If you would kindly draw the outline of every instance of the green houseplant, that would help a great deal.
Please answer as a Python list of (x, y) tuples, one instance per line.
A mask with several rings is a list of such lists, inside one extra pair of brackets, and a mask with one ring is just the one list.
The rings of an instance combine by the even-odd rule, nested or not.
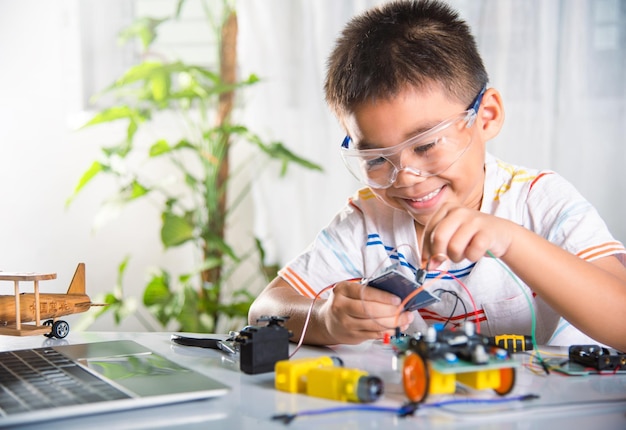
[[(228, 198), (229, 186), (242, 167), (232, 167), (229, 155), (233, 145), (246, 143), (267, 160), (279, 160), (282, 176), (291, 163), (310, 169), (321, 170), (319, 166), (294, 154), (279, 142), (266, 142), (243, 125), (234, 123), (231, 115), (236, 108), (235, 94), (259, 81), (255, 74), (238, 81), (236, 74), (237, 15), (233, 5), (228, 0), (221, 3), (221, 18), (214, 20), (215, 12), (205, 6), (205, 11), (216, 32), (219, 46), (219, 68), (215, 70), (181, 61), (167, 62), (148, 55), (160, 25), (179, 16), (184, 1), (179, 1), (174, 16), (165, 19), (141, 18), (122, 33), (127, 38), (139, 37), (146, 55), (141, 63), (131, 68), (102, 93), (114, 97), (115, 104), (96, 113), (83, 127), (95, 127), (106, 123), (126, 121), (125, 137), (115, 144), (102, 148), (100, 156), (83, 174), (68, 201), (68, 205), (94, 178), (105, 175), (115, 178), (117, 190), (105, 204), (121, 206), (146, 198), (158, 202), (162, 223), (159, 234), (166, 251), (190, 243), (201, 256), (201, 262), (193, 272), (175, 275), (161, 268), (152, 272), (143, 292), (143, 304), (163, 327), (175, 321), (181, 331), (213, 332), (221, 317), (246, 317), (253, 296), (245, 289), (236, 290), (227, 298), (224, 293), (225, 285), (234, 268), (253, 252), (257, 252), (261, 265), (265, 264), (262, 244), (256, 239), (257, 248), (240, 255), (225, 238), (226, 222), (233, 209), (247, 194), (249, 186), (244, 187), (235, 197)], [(138, 136), (142, 130), (153, 127), (155, 116), (164, 112), (178, 116), (182, 129), (181, 137), (175, 140), (159, 137), (147, 146), (138, 144)], [(123, 276), (129, 260), (127, 256), (119, 265), (117, 286), (102, 299), (108, 305), (95, 313), (93, 318), (112, 311), (117, 324), (132, 311), (122, 289)], [(176, 173), (176, 182), (160, 182), (150, 178), (146, 171), (151, 162), (157, 162)], [(261, 267), (258, 271), (268, 276), (275, 276), (275, 268)], [(259, 159), (256, 155), (252, 164), (257, 168)]]

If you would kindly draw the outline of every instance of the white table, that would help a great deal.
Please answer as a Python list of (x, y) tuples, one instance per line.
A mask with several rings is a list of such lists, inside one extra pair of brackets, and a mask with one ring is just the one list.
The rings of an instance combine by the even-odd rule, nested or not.
[[(355, 405), (274, 390), (274, 372), (249, 376), (240, 371), (238, 362), (228, 355), (216, 350), (177, 346), (170, 343), (170, 333), (145, 333), (73, 332), (65, 339), (48, 339), (42, 336), (15, 337), (11, 336), (0, 336), (0, 351), (42, 346), (46, 343), (80, 343), (119, 339), (131, 339), (182, 365), (208, 375), (230, 386), (231, 390), (226, 396), (209, 400), (169, 406), (62, 420), (23, 428), (50, 428), (75, 429), (108, 428), (114, 429), (165, 428), (193, 429), (198, 428), (251, 429), (257, 430), (282, 428), (297, 429), (307, 428), (324, 429), (444, 428), (571, 429), (590, 429), (595, 430), (626, 429), (626, 374), (569, 377), (556, 373), (538, 375), (523, 367), (518, 368), (515, 388), (510, 395), (536, 394), (541, 397), (537, 400), (499, 404), (464, 404), (438, 408), (423, 408), (410, 417), (399, 417), (392, 413), (361, 411), (341, 412), (323, 415), (298, 417), (287, 426), (271, 419), (272, 415), (341, 406)], [(304, 347), (293, 358), (310, 356), (339, 355), (347, 367), (357, 367), (385, 380), (385, 395), (372, 405), (400, 407), (406, 399), (399, 384), (399, 375), (391, 370), (392, 352), (379, 343), (367, 343), (357, 346), (341, 346), (333, 349)], [(453, 398), (499, 398), (496, 394), (488, 390), (456, 394)], [(452, 396), (429, 396), (426, 403), (447, 399)]]

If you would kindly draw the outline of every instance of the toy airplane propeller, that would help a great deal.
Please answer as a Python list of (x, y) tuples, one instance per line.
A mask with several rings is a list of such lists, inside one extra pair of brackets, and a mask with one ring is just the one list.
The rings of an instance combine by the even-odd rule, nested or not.
[[(56, 279), (56, 273), (22, 273), (0, 272), (0, 281), (14, 281), (14, 295), (0, 295), (0, 335), (24, 336), (28, 335), (43, 334), (49, 337), (64, 338), (69, 334), (69, 324), (65, 321), (57, 319), (63, 316), (87, 311), (92, 306), (101, 306), (92, 303), (89, 297), (85, 292), (85, 263), (79, 263), (66, 294), (51, 294), (39, 292), (39, 281)], [(33, 281), (33, 292), (20, 292), (20, 282), (28, 282)], [(36, 324), (23, 324), (32, 321)]]

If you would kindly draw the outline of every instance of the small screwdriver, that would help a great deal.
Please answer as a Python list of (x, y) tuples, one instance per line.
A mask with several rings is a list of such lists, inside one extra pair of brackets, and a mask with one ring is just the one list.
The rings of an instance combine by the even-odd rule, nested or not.
[(533, 350), (533, 346), (532, 337), (527, 335), (518, 335), (507, 334), (490, 337), (489, 336), (488, 340), (489, 345), (496, 346), (506, 350), (510, 353), (520, 352)]

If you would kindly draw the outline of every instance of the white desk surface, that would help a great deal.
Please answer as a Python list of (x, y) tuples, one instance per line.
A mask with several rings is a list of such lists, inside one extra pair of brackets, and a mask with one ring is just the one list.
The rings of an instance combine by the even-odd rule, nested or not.
[[(541, 397), (536, 400), (498, 404), (464, 404), (439, 408), (423, 408), (408, 418), (385, 412), (356, 411), (298, 417), (288, 425), (272, 420), (271, 415), (342, 406), (355, 405), (274, 390), (274, 372), (256, 375), (247, 375), (240, 371), (238, 362), (217, 350), (177, 346), (170, 343), (170, 333), (145, 333), (73, 332), (65, 339), (48, 339), (42, 336), (14, 337), (0, 335), (0, 351), (43, 346), (50, 343), (71, 344), (118, 339), (131, 339), (186, 367), (192, 368), (230, 386), (232, 390), (224, 397), (163, 407), (66, 419), (21, 428), (89, 429), (94, 428), (129, 429), (194, 429), (198, 428), (239, 429), (301, 429), (306, 428), (345, 429), (423, 428), (538, 429), (588, 429), (595, 430), (626, 429), (626, 374), (567, 376), (556, 373), (537, 375), (525, 367), (518, 367), (515, 387), (511, 395), (536, 394)], [(333, 349), (304, 347), (294, 357), (337, 355), (343, 359), (346, 367), (356, 367), (383, 378), (385, 382), (385, 395), (372, 405), (398, 407), (406, 401), (396, 375), (390, 369), (392, 353), (378, 343), (367, 343), (357, 346), (341, 346)], [(453, 398), (500, 398), (490, 390), (455, 394)], [(431, 395), (425, 403), (451, 398)]]

